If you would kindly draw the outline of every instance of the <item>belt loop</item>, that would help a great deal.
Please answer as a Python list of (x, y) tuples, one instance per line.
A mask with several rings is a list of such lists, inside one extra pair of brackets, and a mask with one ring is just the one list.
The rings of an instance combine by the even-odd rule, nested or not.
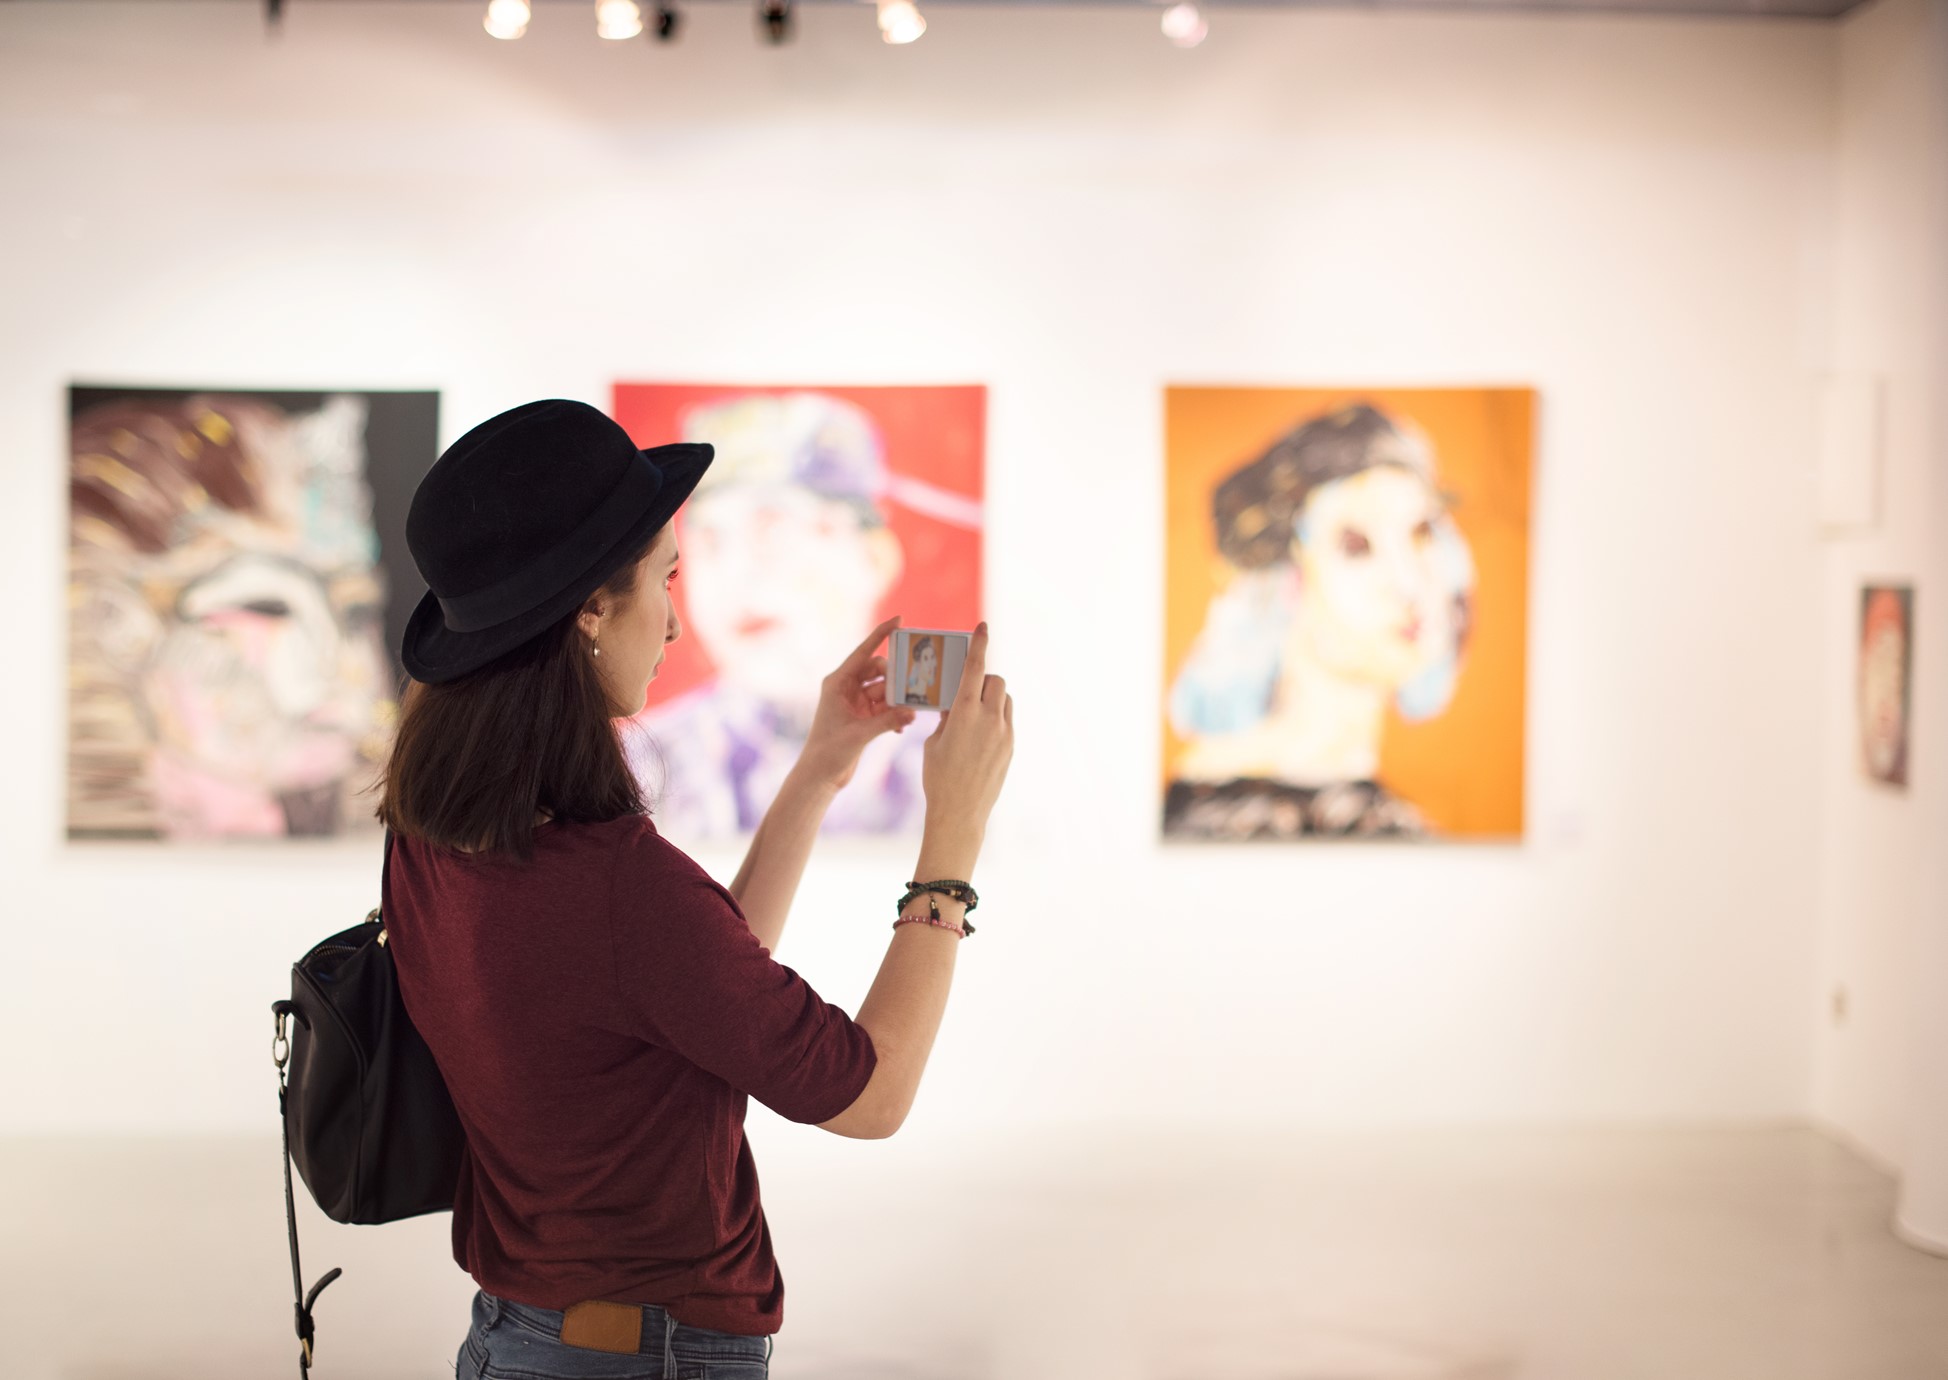
[(765, 1351), (765, 1362), (767, 1369), (772, 1358), (775, 1341), (775, 1334), (765, 1336), (766, 1353)]
[(672, 1313), (664, 1308), (665, 1324), (663, 1380), (676, 1380), (676, 1372), (674, 1354), (674, 1336), (677, 1324)]

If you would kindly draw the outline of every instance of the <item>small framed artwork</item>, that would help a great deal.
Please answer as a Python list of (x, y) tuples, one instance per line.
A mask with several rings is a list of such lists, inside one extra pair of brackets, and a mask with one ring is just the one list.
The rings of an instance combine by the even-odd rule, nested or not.
[(901, 628), (893, 633), (889, 684), (890, 697), (895, 704), (922, 710), (942, 710), (950, 707), (958, 689), (971, 638), (970, 633), (942, 630)]
[(1912, 667), (1913, 589), (1908, 585), (1866, 585), (1862, 590), (1858, 677), (1858, 700), (1863, 766), (1869, 779), (1904, 788), (1908, 783)]

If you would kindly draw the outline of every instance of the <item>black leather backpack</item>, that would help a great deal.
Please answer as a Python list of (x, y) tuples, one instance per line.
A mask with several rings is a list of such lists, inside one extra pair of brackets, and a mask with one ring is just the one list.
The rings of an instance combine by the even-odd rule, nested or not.
[[(292, 997), (272, 1003), (277, 1025), (273, 1053), (279, 1074), (279, 1103), (284, 1135), (285, 1196), (291, 1251), (301, 1380), (309, 1374), (315, 1330), (312, 1309), (320, 1292), (342, 1272), (332, 1268), (305, 1294), (300, 1264), (291, 1169), (293, 1162), (319, 1208), (333, 1221), (372, 1225), (452, 1209), (464, 1139), (450, 1096), (430, 1051), (405, 1012), (380, 909), (373, 909), (364, 922), (321, 941), (292, 967)], [(389, 872), (393, 839), (387, 834), (384, 861)]]

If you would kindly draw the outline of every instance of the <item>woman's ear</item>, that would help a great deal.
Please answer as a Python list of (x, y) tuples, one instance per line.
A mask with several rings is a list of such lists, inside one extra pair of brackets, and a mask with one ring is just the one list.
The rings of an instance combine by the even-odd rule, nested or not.
[(599, 599), (591, 599), (577, 615), (577, 624), (582, 634), (591, 639), (598, 638), (601, 628), (601, 620), (606, 611)]

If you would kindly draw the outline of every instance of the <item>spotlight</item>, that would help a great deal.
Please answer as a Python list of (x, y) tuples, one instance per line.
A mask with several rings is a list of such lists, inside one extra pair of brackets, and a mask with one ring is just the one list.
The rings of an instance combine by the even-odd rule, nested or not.
[(761, 28), (767, 41), (775, 45), (786, 43), (793, 35), (795, 23), (791, 0), (759, 0), (758, 15)]
[(661, 42), (673, 42), (677, 37), (681, 22), (681, 18), (674, 5), (665, 0), (660, 0), (655, 9), (653, 32), (656, 39)]
[(1162, 16), (1161, 29), (1164, 36), (1179, 48), (1192, 48), (1202, 43), (1209, 33), (1208, 25), (1197, 5), (1189, 0), (1183, 0), (1167, 10)]
[(521, 38), (525, 33), (531, 17), (531, 8), (529, 0), (490, 0), (483, 21), (483, 27), (490, 36), (502, 40), (513, 40)]
[(642, 33), (644, 27), (641, 9), (636, 0), (596, 0), (597, 35), (604, 40), (618, 41), (630, 39)]
[(878, 22), (883, 41), (889, 44), (900, 45), (912, 43), (926, 32), (927, 24), (913, 0), (878, 0)]

